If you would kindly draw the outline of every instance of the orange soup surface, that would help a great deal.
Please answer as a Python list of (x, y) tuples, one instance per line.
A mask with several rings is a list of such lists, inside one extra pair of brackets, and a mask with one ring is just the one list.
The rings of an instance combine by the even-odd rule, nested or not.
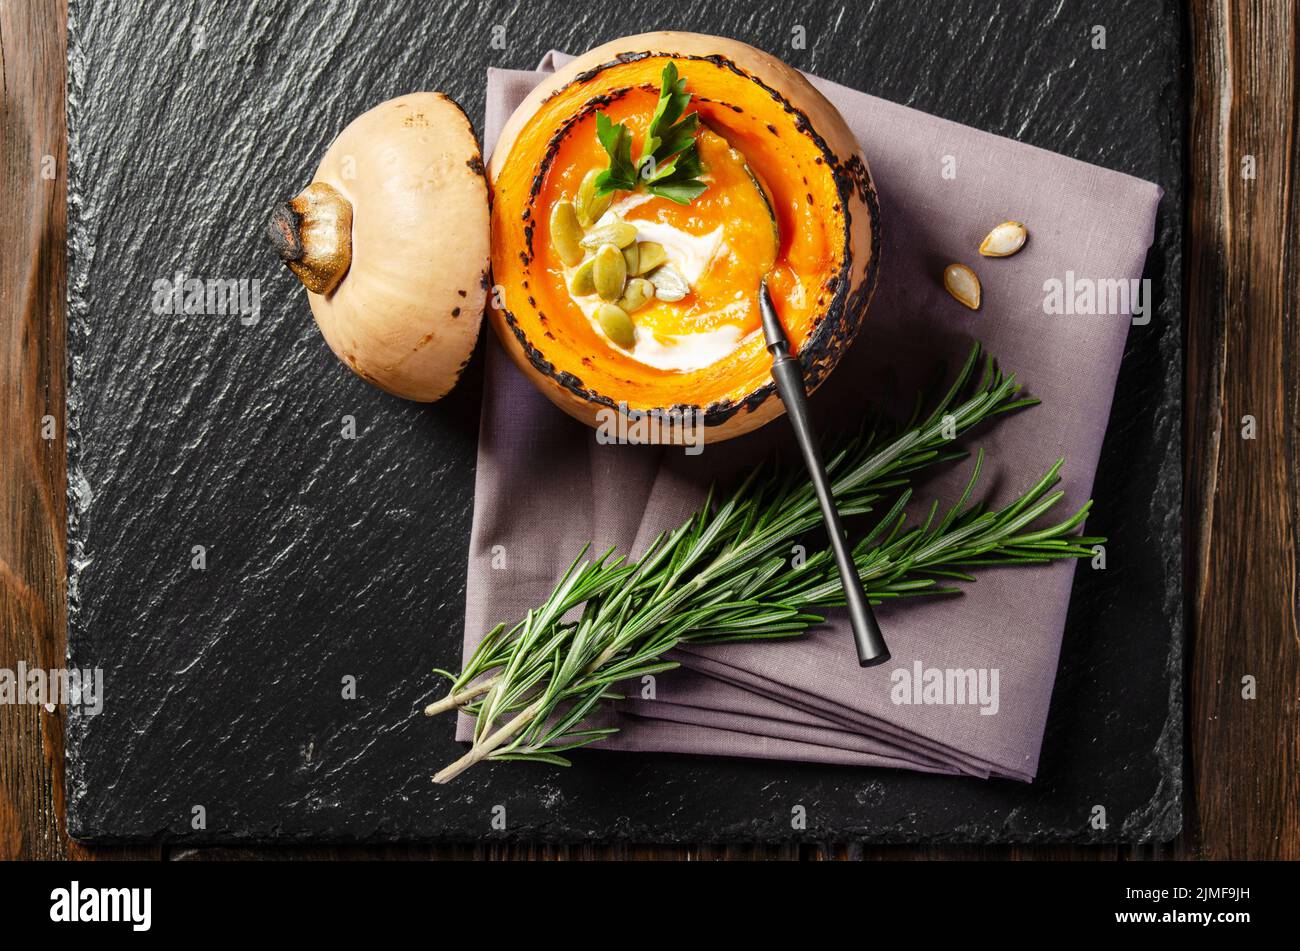
[[(596, 222), (585, 222), (588, 232), (617, 220), (636, 226), (636, 242), (660, 244), (666, 253), (667, 266), (683, 278), (690, 289), (679, 299), (654, 298), (627, 311), (635, 330), (635, 341), (622, 346), (603, 331), (598, 310), (603, 301), (594, 291), (575, 286), (575, 274), (595, 253), (586, 248), (582, 262), (566, 267), (549, 232), (553, 203), (574, 200), (585, 175), (608, 165), (608, 158), (597, 137), (594, 112), (572, 124), (553, 159), (533, 209), (540, 237), (534, 244), (537, 262), (548, 278), (539, 289), (539, 309), (567, 324), (583, 323), (621, 358), (667, 372), (695, 372), (723, 360), (761, 335), (757, 298), (760, 282), (766, 276), (782, 311), (807, 307), (817, 288), (806, 286), (801, 274), (820, 279), (834, 263), (821, 228), (808, 228), (801, 237), (795, 232), (803, 203), (786, 206), (763, 189), (765, 182), (742, 149), (746, 143), (729, 141), (725, 122), (732, 110), (712, 108), (710, 103), (692, 102), (689, 111), (699, 111), (702, 123), (696, 140), (706, 191), (686, 205), (650, 193), (644, 185), (632, 192), (615, 191), (609, 207)], [(632, 132), (632, 158), (638, 158), (657, 99), (657, 91), (636, 87), (601, 109), (614, 123), (623, 122)], [(655, 282), (654, 271), (639, 276)]]

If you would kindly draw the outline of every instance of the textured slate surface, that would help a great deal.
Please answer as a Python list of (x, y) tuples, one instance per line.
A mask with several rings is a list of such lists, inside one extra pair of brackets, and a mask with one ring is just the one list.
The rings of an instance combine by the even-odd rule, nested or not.
[[(69, 718), (68, 813), (72, 835), (97, 841), (164, 838), (172, 841), (466, 839), (1097, 841), (1168, 839), (1179, 829), (1182, 756), (1180, 534), (1182, 27), (1176, 3), (1067, 5), (967, 2), (764, 5), (662, 1), (613, 18), (606, 3), (176, 3), (144, 16), (133, 5), (73, 0), (70, 21), (70, 664), (105, 669), (106, 703), (101, 716)], [(429, 722), (417, 712), (436, 686), (428, 669), (458, 661), (480, 381), (479, 361), (451, 398), (428, 408), (376, 393), (336, 364), (312, 324), (302, 292), (262, 244), (261, 227), (269, 205), (306, 182), (322, 149), (351, 116), (398, 92), (435, 87), (452, 94), (481, 128), (486, 67), (531, 67), (549, 47), (573, 50), (652, 27), (731, 34), (775, 52), (796, 66), (901, 103), (1158, 182), (1166, 189), (1157, 244), (1147, 263), (1160, 307), (1152, 323), (1132, 331), (1088, 528), (1111, 536), (1108, 571), (1079, 571), (1038, 781), (1033, 786), (793, 764), (589, 752), (569, 771), (506, 765), (475, 770), (450, 787), (432, 787), (429, 774), (459, 753), (447, 722)], [(152, 285), (175, 276), (261, 280), (261, 319), (247, 326), (232, 316), (155, 314)], [(791, 805), (808, 808), (808, 830), (790, 831)], [(1106, 806), (1108, 828), (1089, 827), (1093, 805)], [(507, 830), (489, 826), (496, 804), (506, 806)], [(207, 569), (191, 569), (194, 545), (206, 547)], [(1089, 45), (1096, 24), (1106, 27), (1106, 50)], [(357, 678), (358, 698), (342, 699), (344, 677)], [(357, 439), (342, 439), (343, 416), (355, 417)], [(790, 47), (796, 25), (806, 29), (806, 49)], [(194, 806), (204, 807), (206, 829), (193, 829)], [(493, 27), (504, 27), (505, 49), (492, 47)]]

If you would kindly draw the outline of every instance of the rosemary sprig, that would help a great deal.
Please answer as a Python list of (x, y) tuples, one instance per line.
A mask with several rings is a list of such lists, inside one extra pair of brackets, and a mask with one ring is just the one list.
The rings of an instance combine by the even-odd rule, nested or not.
[[(678, 667), (664, 655), (676, 646), (799, 636), (824, 619), (815, 611), (844, 603), (838, 574), (829, 548), (818, 551), (794, 568), (787, 557), (792, 545), (821, 522), (816, 499), (804, 475), (772, 464), (757, 470), (721, 498), (710, 496), (689, 523), (658, 537), (643, 556), (632, 564), (611, 550), (589, 561), (583, 549), (545, 602), (512, 627), (500, 625), (488, 633), (459, 674), (437, 671), (453, 681), (447, 697), (425, 709), (428, 714), (459, 708), (476, 717), (471, 751), (433, 777), (443, 783), (483, 759), (538, 761), (568, 766), (564, 752), (598, 741), (617, 730), (585, 725), (600, 702), (618, 698), (616, 683)], [(1009, 506), (994, 510), (970, 501), (983, 466), (983, 450), (976, 455), (969, 480), (958, 502), (942, 513), (934, 502), (920, 524), (908, 525), (912, 478), (918, 470), (967, 456), (951, 442), (979, 422), (1035, 403), (976, 346), (950, 389), (923, 418), (920, 399), (912, 419), (893, 435), (874, 426), (845, 441), (830, 457), (828, 468), (840, 510), (845, 516), (868, 515), (887, 499), (892, 502), (854, 549), (855, 561), (870, 601), (958, 593), (950, 582), (974, 580), (966, 568), (1037, 563), (1088, 556), (1099, 539), (1070, 534), (1085, 520), (1091, 502), (1057, 525), (1038, 529), (1030, 527), (1057, 504), (1060, 461)]]

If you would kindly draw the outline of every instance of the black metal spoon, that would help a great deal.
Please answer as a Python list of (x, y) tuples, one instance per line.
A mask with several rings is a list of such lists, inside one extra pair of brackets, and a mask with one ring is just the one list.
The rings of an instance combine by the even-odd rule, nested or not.
[(760, 306), (767, 351), (773, 356), (772, 375), (793, 428), (820, 505), (842, 581), (860, 667), (878, 666), (891, 658), (877, 621), (862, 587), (833, 498), (829, 481), (808, 413), (805, 383), (801, 363), (791, 352), (788, 338), (776, 310), (764, 277), (760, 289)]

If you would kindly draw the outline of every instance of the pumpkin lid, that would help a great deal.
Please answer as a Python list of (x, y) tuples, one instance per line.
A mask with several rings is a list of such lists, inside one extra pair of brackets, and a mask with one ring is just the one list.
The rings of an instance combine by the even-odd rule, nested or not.
[(306, 287), (313, 314), (332, 351), (356, 374), (386, 391), (414, 400), (435, 401), (452, 388), (473, 351), (488, 290), (489, 214), (485, 168), (472, 126), (458, 104), (440, 92), (420, 92), (389, 99), (354, 119), (338, 136), (322, 158), (309, 187), (274, 209), (269, 235), (279, 255)]

